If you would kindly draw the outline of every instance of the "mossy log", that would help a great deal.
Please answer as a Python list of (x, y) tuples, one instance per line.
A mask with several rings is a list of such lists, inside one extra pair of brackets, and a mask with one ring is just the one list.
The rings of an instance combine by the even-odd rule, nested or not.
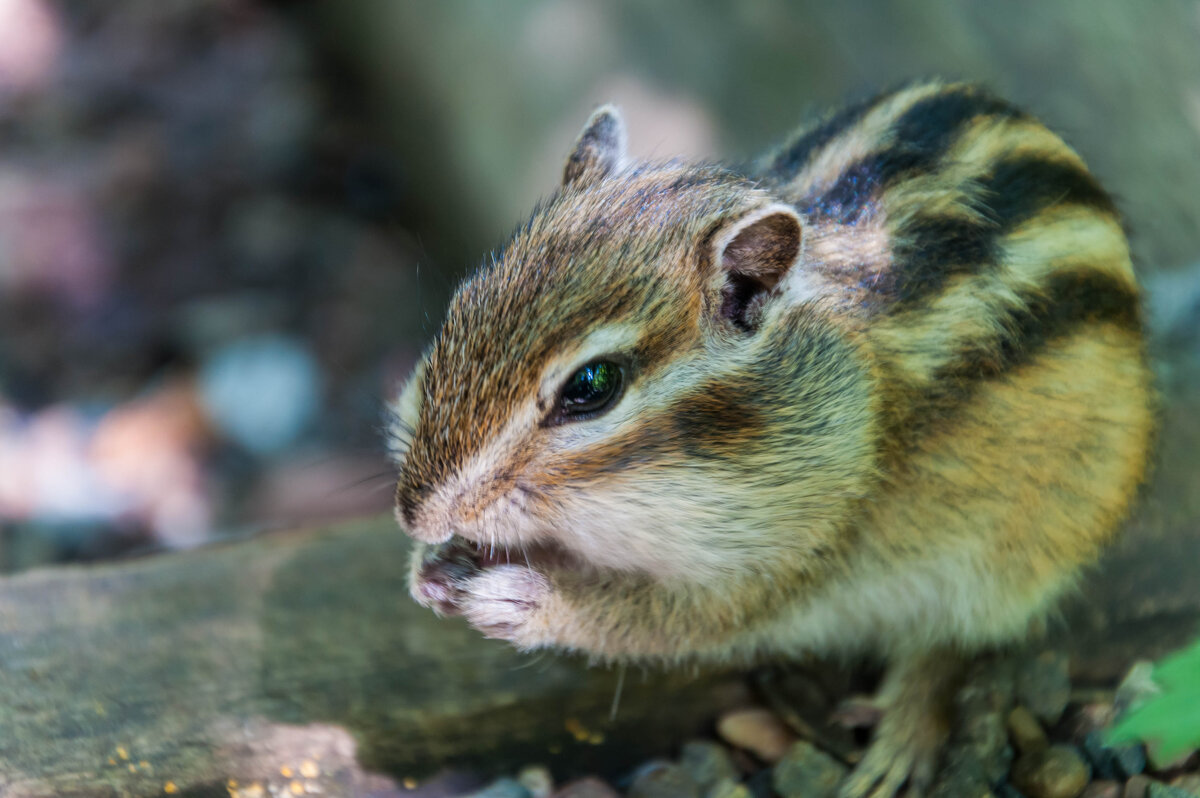
[(477, 765), (485, 771), (544, 761), (560, 770), (612, 772), (703, 728), (721, 707), (739, 699), (740, 681), (734, 676), (628, 671), (614, 722), (609, 719), (620, 673), (569, 658), (521, 655), (504, 643), (485, 640), (459, 620), (442, 620), (411, 602), (405, 588), (407, 541), (389, 518), (312, 531), (282, 534), (98, 567), (51, 568), (0, 581), (0, 796), (230, 795), (290, 787), (293, 780), (334, 795), (368, 794), (451, 765)]

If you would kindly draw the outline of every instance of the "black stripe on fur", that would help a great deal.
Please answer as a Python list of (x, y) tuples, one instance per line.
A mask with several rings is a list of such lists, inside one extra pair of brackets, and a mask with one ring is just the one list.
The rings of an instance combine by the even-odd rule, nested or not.
[(893, 263), (890, 282), (882, 285), (881, 297), (897, 306), (908, 306), (939, 292), (951, 275), (977, 272), (984, 265), (994, 263), (997, 255), (996, 226), (992, 222), (942, 216), (917, 216), (897, 231), (897, 239), (893, 247)]
[(965, 87), (934, 95), (916, 102), (895, 121), (889, 137), (891, 144), (849, 166), (832, 186), (808, 205), (805, 213), (845, 224), (854, 223), (877, 193), (904, 175), (932, 171), (966, 123), (980, 115), (1016, 117), (1021, 113), (1008, 103), (976, 90)]
[(990, 175), (981, 181), (982, 195), (990, 216), (1004, 232), (1010, 230), (1044, 210), (1055, 205), (1068, 204), (1090, 207), (1116, 215), (1116, 209), (1111, 199), (1092, 176), (1080, 167), (1031, 155), (1005, 158), (998, 162)]
[(798, 172), (812, 157), (815, 152), (825, 147), (838, 136), (859, 122), (869, 111), (891, 93), (883, 93), (845, 107), (801, 135), (775, 156), (768, 172), (786, 179)]
[(940, 369), (934, 381), (934, 385), (953, 386), (960, 392), (966, 384), (1002, 376), (1030, 362), (1051, 342), (1076, 332), (1083, 324), (1101, 322), (1112, 323), (1139, 336), (1142, 324), (1139, 298), (1136, 289), (1121, 278), (1090, 269), (1079, 269), (1056, 274), (1050, 277), (1043, 291), (1025, 295), (1023, 305), (1005, 312), (998, 320), (1007, 333), (998, 341), (972, 343), (963, 348), (954, 362)]

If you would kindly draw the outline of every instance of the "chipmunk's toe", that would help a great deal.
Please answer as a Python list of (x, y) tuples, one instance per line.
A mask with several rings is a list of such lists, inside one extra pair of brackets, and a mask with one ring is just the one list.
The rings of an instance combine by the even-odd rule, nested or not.
[(848, 729), (872, 728), (879, 725), (885, 712), (885, 708), (877, 698), (867, 695), (854, 695), (847, 698), (839, 704), (830, 717), (831, 722)]
[(865, 756), (843, 784), (838, 798), (893, 798), (907, 782), (906, 797), (917, 798), (927, 791), (933, 780), (940, 750), (945, 740), (946, 730), (940, 721), (930, 718), (905, 718), (906, 722), (885, 714), (874, 739)]

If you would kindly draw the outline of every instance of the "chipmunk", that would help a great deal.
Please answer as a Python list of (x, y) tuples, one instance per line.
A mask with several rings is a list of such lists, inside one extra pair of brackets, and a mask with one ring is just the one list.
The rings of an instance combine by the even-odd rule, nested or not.
[(947, 728), (946, 704), (962, 662), (974, 651), (1024, 637), (1109, 540), (1143, 480), (1155, 416), (1135, 278), (1117, 210), (1076, 153), (1033, 117), (973, 85), (928, 82), (881, 94), (831, 114), (746, 170), (711, 164), (631, 162), (619, 112), (603, 106), (591, 117), (566, 162), (562, 183), (493, 259), (457, 290), (442, 328), (394, 405), (398, 521), (419, 543), (412, 558), (411, 591), (417, 601), (521, 647), (577, 650), (602, 660), (743, 662), (815, 654), (874, 654), (888, 665), (877, 699), (884, 712), (871, 747), (842, 787), (844, 796), (891, 796), (908, 781), (912, 795), (929, 784)]

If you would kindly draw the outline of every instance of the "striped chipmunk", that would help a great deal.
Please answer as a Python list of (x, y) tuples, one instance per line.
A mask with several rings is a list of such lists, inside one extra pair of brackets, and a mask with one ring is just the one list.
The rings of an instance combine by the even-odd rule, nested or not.
[(1155, 415), (1134, 274), (1118, 211), (1077, 154), (1033, 117), (973, 85), (928, 82), (879, 95), (828, 115), (752, 166), (629, 160), (621, 117), (611, 106), (595, 111), (566, 162), (562, 183), (493, 259), (457, 289), (441, 329), (393, 406), (391, 430), (399, 471), (396, 517), (418, 544), (411, 560), (411, 593), (420, 603), (525, 649), (551, 647), (588, 653), (600, 661), (741, 663), (816, 655), (879, 657), (888, 666), (876, 701), (883, 714), (870, 749), (842, 786), (843, 796), (891, 796), (907, 782), (913, 795), (929, 785), (947, 729), (947, 705), (963, 663), (973, 652), (1026, 637), (1113, 535), (1143, 479)]

